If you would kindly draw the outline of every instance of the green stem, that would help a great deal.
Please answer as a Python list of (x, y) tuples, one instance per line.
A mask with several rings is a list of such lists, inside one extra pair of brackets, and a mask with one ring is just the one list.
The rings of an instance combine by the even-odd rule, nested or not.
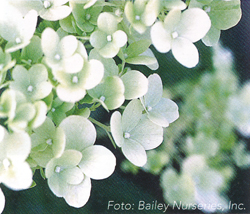
[(98, 126), (105, 130), (106, 132), (110, 132), (110, 127), (105, 125), (98, 121), (90, 117), (88, 119), (93, 123)]

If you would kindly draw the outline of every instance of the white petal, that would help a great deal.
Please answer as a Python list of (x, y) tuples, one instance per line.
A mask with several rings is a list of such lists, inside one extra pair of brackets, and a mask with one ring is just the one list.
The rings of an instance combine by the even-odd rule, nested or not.
[(115, 142), (117, 145), (117, 146), (121, 147), (123, 143), (124, 140), (123, 137), (122, 123), (121, 116), (120, 112), (117, 111), (113, 113), (110, 120), (110, 124), (111, 132)]
[(113, 14), (106, 12), (104, 12), (100, 14), (97, 21), (98, 28), (102, 31), (106, 32), (108, 34), (113, 34), (117, 29), (117, 23), (118, 23), (116, 19)]
[(157, 74), (153, 74), (148, 77), (148, 90), (145, 96), (144, 97), (144, 103), (145, 107), (149, 107), (148, 106), (152, 107), (156, 105), (160, 100), (162, 97), (163, 88), (162, 81), (159, 75)]
[(72, 56), (75, 52), (78, 46), (78, 41), (75, 36), (69, 35), (70, 36), (66, 36), (62, 38), (59, 44), (60, 48), (60, 52), (62, 53), (62, 56), (66, 58)]
[(7, 141), (6, 150), (8, 158), (10, 158), (12, 162), (19, 163), (25, 161), (29, 154), (31, 149), (31, 142), (30, 138), (28, 134), (24, 132), (20, 132), (18, 133), (14, 132), (13, 134), (9, 134), (7, 138)]
[(143, 146), (145, 150), (148, 150), (153, 149), (157, 147), (162, 143), (163, 139), (163, 128), (160, 126), (155, 124), (151, 121), (145, 116), (143, 116), (143, 117), (138, 124), (130, 133), (130, 138), (139, 143)]
[(63, 179), (66, 183), (73, 185), (77, 185), (81, 183), (83, 181), (84, 177), (84, 176), (81, 170), (77, 167), (72, 167), (74, 168), (70, 168), (63, 170), (64, 171), (60, 172), (60, 176), (62, 180)]
[(176, 103), (169, 99), (163, 98), (162, 98), (158, 104), (154, 107), (152, 111), (148, 112), (148, 115), (149, 119), (155, 123), (160, 126), (165, 127), (169, 126), (169, 123), (171, 123), (176, 120), (179, 116), (178, 109), (178, 105), (177, 107)]
[(134, 70), (130, 70), (132, 71), (129, 71), (121, 77), (125, 87), (125, 91), (124, 96), (125, 94), (125, 99), (135, 99), (141, 97), (147, 93), (148, 87), (148, 80), (141, 72)]
[(126, 140), (124, 144), (122, 146), (122, 151), (126, 158), (132, 163), (137, 166), (141, 167), (146, 164), (147, 160), (147, 157), (146, 152), (143, 146), (135, 141), (130, 140)]
[(127, 36), (125, 32), (121, 30), (119, 30), (112, 34), (113, 42), (117, 45), (115, 46), (122, 47), (127, 43)]
[(197, 49), (193, 43), (187, 39), (179, 37), (175, 39), (174, 38), (172, 45), (172, 52), (176, 60), (184, 66), (190, 68), (194, 67), (198, 64), (199, 60), (199, 54)]
[(1, 189), (0, 190), (0, 213), (2, 213), (4, 209), (5, 205), (5, 197)]
[(25, 38), (25, 40), (30, 40), (32, 37), (36, 29), (37, 21), (38, 14), (37, 13), (35, 10), (30, 10), (25, 16), (23, 20), (23, 27), (21, 28), (22, 32), (21, 33), (23, 38)]
[(88, 76), (86, 77), (86, 81), (85, 85), (84, 85), (87, 90), (93, 88), (97, 85), (99, 84), (103, 77), (104, 73), (104, 68), (103, 64), (99, 61), (94, 59), (91, 59), (88, 64)]
[(182, 13), (181, 19), (176, 29), (177, 33), (178, 31), (179, 36), (186, 38), (193, 42), (195, 42), (203, 38), (209, 30), (211, 26), (211, 22), (209, 17), (205, 11), (199, 8), (192, 8), (187, 10)]
[(103, 179), (109, 177), (114, 171), (116, 164), (116, 159), (112, 152), (103, 146), (97, 145), (93, 146), (91, 146), (87, 148), (82, 151), (83, 158), (79, 164), (79, 166), (84, 174), (89, 177), (93, 179)]
[(25, 162), (20, 162), (22, 163), (18, 164), (10, 166), (10, 167), (2, 179), (3, 179), (2, 182), (9, 188), (13, 190), (20, 190), (27, 189), (31, 186), (32, 182), (32, 171), (30, 168), (29, 164)]
[(81, 55), (79, 54), (74, 54), (74, 55), (70, 57), (63, 60), (64, 66), (64, 71), (67, 73), (76, 73), (80, 71), (83, 67), (84, 61)]
[(50, 8), (49, 10), (47, 9), (43, 10), (39, 12), (40, 17), (46, 20), (53, 21), (55, 21), (65, 18), (71, 13), (72, 9), (68, 6), (59, 6), (61, 7)]
[(58, 96), (62, 101), (69, 102), (73, 103), (78, 101), (82, 99), (86, 94), (86, 90), (84, 88), (78, 87), (69, 87), (61, 85), (58, 85), (56, 89), (57, 94)]
[(164, 23), (159, 21), (160, 22), (156, 22), (151, 28), (151, 35), (152, 43), (159, 52), (164, 53), (168, 52), (171, 48), (171, 43), (172, 39), (171, 37), (171, 33), (164, 28)]
[(57, 49), (60, 39), (58, 35), (54, 30), (50, 28), (46, 28), (43, 32), (41, 38), (41, 43), (42, 49), (45, 55), (49, 57), (54, 57), (54, 55)]
[(94, 125), (87, 119), (81, 116), (72, 115), (63, 120), (59, 126), (60, 127), (64, 130), (66, 137), (66, 149), (74, 149), (80, 151), (81, 151), (87, 147), (93, 145), (96, 139), (96, 131)]
[(124, 132), (130, 132), (138, 123), (141, 117), (143, 108), (141, 103), (139, 100), (135, 99), (136, 100), (132, 100), (126, 107), (123, 113), (122, 118), (122, 128)]
[(76, 208), (79, 208), (85, 205), (87, 202), (90, 196), (91, 186), (91, 181), (89, 177), (85, 177), (85, 178), (81, 184), (77, 185), (69, 185), (66, 193), (64, 196), (64, 198), (69, 205)]

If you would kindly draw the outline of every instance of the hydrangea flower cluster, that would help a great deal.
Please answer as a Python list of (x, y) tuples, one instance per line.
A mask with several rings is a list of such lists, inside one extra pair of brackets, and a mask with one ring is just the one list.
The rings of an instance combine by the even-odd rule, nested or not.
[[(196, 0), (185, 3), (179, 0), (174, 1), (152, 0), (119, 1), (89, 0), (1, 0), (0, 5), (0, 117), (1, 121), (0, 132), (0, 182), (12, 190), (28, 189), (36, 184), (32, 180), (32, 172), (40, 170), (48, 182), (48, 186), (56, 196), (64, 198), (69, 205), (78, 208), (84, 206), (89, 199), (91, 191), (91, 179), (100, 180), (108, 177), (115, 171), (116, 159), (112, 152), (104, 146), (95, 144), (97, 136), (95, 125), (105, 130), (113, 145), (117, 145), (126, 158), (134, 165), (141, 167), (147, 163), (147, 151), (158, 147), (163, 141), (163, 130), (180, 117), (176, 103), (163, 95), (163, 84), (157, 72), (148, 76), (132, 65), (144, 65), (153, 70), (157, 70), (159, 65), (153, 52), (154, 48), (163, 54), (171, 50), (177, 61), (187, 68), (195, 67), (199, 61), (199, 52), (193, 43), (202, 39), (209, 45), (208, 40), (215, 31), (227, 29), (238, 22), (241, 15), (240, 2), (235, 0), (230, 3), (226, 1), (218, 4), (213, 1)], [(101, 106), (107, 111), (115, 110), (111, 116), (109, 125), (103, 124), (93, 118), (92, 113)], [(234, 17), (233, 21), (225, 24), (218, 11), (221, 7), (227, 16)], [(5, 197), (0, 189), (0, 213), (5, 208)]]

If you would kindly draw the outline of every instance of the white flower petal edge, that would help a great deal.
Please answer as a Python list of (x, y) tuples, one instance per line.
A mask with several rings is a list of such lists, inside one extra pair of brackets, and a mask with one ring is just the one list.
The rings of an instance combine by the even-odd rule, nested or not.
[(2, 213), (4, 209), (5, 205), (5, 197), (1, 189), (0, 190), (0, 213)]

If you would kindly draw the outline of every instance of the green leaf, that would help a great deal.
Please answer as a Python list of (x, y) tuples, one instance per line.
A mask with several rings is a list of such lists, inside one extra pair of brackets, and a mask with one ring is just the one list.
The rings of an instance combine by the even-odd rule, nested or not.
[(128, 58), (132, 58), (137, 56), (141, 54), (147, 50), (151, 44), (151, 41), (146, 39), (143, 39), (132, 43), (126, 48), (125, 53), (126, 55), (127, 53)]

